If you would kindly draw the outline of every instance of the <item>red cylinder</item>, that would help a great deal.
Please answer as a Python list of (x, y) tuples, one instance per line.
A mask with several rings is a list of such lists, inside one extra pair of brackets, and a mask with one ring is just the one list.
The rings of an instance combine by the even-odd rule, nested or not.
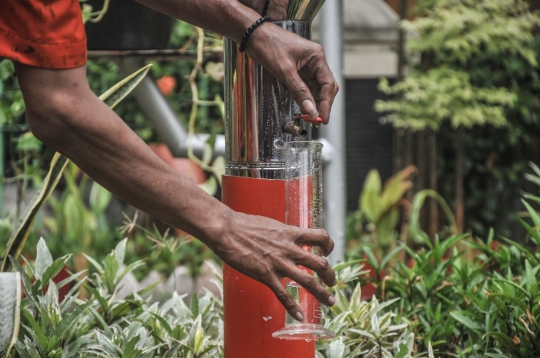
[[(315, 358), (315, 342), (281, 340), (272, 337), (272, 333), (284, 327), (285, 323), (285, 310), (269, 288), (224, 264), (224, 344), (225, 358)], [(233, 210), (248, 214), (265, 216), (285, 223), (286, 204), (285, 199), (285, 180), (275, 180), (230, 176), (224, 175), (223, 179), (222, 194), (223, 202)]]

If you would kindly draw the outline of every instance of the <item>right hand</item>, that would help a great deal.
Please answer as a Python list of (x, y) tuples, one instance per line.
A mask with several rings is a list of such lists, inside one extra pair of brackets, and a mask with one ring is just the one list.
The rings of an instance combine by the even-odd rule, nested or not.
[(210, 247), (223, 261), (236, 270), (264, 284), (270, 288), (291, 316), (299, 320), (303, 320), (301, 310), (283, 285), (281, 280), (286, 277), (290, 278), (298, 283), (311, 293), (314, 297), (327, 306), (332, 306), (335, 302), (333, 297), (316, 279), (298, 266), (302, 266), (314, 270), (325, 284), (332, 286), (336, 284), (336, 275), (325, 258), (306, 251), (301, 247), (306, 245), (320, 247), (323, 255), (329, 255), (333, 248), (333, 242), (324, 229), (309, 229), (286, 225), (266, 217), (249, 215), (231, 211), (225, 231), (221, 233), (219, 240), (215, 240)]
[(258, 27), (251, 36), (247, 44), (246, 53), (258, 63), (271, 72), (279, 80), (284, 83), (293, 97), (304, 113), (309, 114), (311, 118), (316, 119), (319, 115), (323, 120), (323, 124), (328, 124), (331, 107), (339, 89), (338, 85), (328, 65), (322, 48), (319, 44), (305, 39), (295, 34), (270, 23), (265, 23)]

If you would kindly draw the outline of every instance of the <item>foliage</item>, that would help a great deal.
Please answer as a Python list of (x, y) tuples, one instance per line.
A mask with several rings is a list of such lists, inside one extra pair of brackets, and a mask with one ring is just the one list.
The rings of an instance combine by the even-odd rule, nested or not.
[[(388, 179), (383, 187), (380, 176), (377, 170), (371, 170), (366, 177), (362, 191), (359, 198), (359, 210), (348, 216), (347, 223), (347, 237), (349, 240), (349, 244), (354, 245), (352, 239), (360, 238), (358, 244), (367, 245), (373, 248), (381, 249), (385, 253), (394, 249), (397, 245), (398, 234), (396, 229), (400, 216), (400, 207), (404, 205), (403, 197), (405, 193), (412, 185), (409, 178), (416, 169), (411, 166), (404, 169)], [(350, 247), (350, 249), (355, 249), (355, 247)]]
[[(379, 260), (367, 249), (363, 251), (369, 256), (369, 262), (379, 274), (370, 276), (361, 275), (361, 283), (374, 285), (377, 291), (376, 295), (385, 302), (400, 298), (392, 307), (400, 322), (410, 322), (419, 353), (428, 352), (430, 342), (438, 356), (481, 357), (534, 357), (540, 355), (540, 236), (538, 232), (540, 225), (540, 215), (530, 203), (540, 203), (540, 197), (528, 193), (524, 202), (529, 219), (520, 219), (529, 236), (527, 246), (502, 238), (496, 242), (493, 230), (485, 241), (480, 239), (467, 239), (467, 235), (453, 235), (443, 240), (438, 237), (432, 242), (422, 231), (411, 231), (418, 242), (423, 242), (423, 247), (416, 250), (401, 246), (411, 259), (392, 265), (391, 260), (396, 251)], [(534, 167), (538, 172), (528, 175), (529, 180), (540, 183), (540, 170)], [(468, 244), (468, 250), (458, 252), (459, 242)], [(472, 260), (469, 254), (471, 251), (476, 254)]]
[(21, 92), (20, 91), (15, 76), (13, 63), (10, 60), (4, 59), (0, 61), (0, 126), (8, 123), (12, 123), (13, 118), (19, 117), (24, 111), (24, 104)]
[(382, 80), (379, 86), (380, 90), (387, 94), (398, 96), (400, 100), (388, 101), (376, 101), (376, 111), (392, 113), (382, 118), (382, 122), (391, 122), (397, 127), (409, 127), (415, 130), (429, 128), (437, 130), (443, 121), (450, 121), (454, 128), (461, 126), (470, 127), (487, 123), (497, 126), (505, 125), (504, 106), (512, 104), (515, 100), (516, 96), (504, 88), (480, 88), (472, 85), (469, 74), (465, 71), (452, 69), (445, 66), (431, 69), (426, 72), (414, 71), (402, 81), (390, 86), (386, 80)]
[(145, 266), (138, 270), (138, 279), (143, 279), (152, 270), (156, 271), (167, 277), (173, 274), (175, 268), (181, 265), (186, 266), (190, 275), (194, 278), (200, 274), (201, 268), (205, 260), (212, 260), (219, 262), (219, 258), (205, 245), (195, 238), (184, 233), (177, 233), (171, 234), (169, 228), (162, 234), (155, 226), (153, 231), (148, 230), (137, 224), (138, 213), (132, 220), (127, 217), (121, 231), (129, 236), (127, 258), (137, 259), (141, 258), (145, 262)]
[[(66, 185), (59, 198), (52, 196), (48, 201), (53, 215), (43, 217), (42, 222), (46, 229), (49, 240), (55, 247), (50, 249), (57, 254), (77, 253), (84, 252), (94, 256), (98, 253), (108, 250), (119, 235), (110, 225), (105, 211), (111, 202), (112, 194), (97, 183), (89, 181), (89, 177), (83, 174), (76, 165), (70, 163), (64, 171), (63, 179)], [(84, 199), (89, 191), (88, 202)]]
[[(537, 149), (540, 136), (540, 69), (537, 62), (540, 55), (540, 15), (529, 11), (524, 0), (420, 0), (415, 18), (402, 24), (410, 35), (407, 44), (411, 72), (401, 81), (390, 87), (384, 79), (380, 84), (382, 91), (395, 95), (392, 100), (376, 102), (376, 109), (384, 112), (384, 120), (399, 126), (406, 126), (413, 129), (432, 128), (437, 130), (437, 169), (439, 193), (452, 203), (458, 169), (463, 167), (466, 227), (485, 237), (492, 226), (500, 233), (511, 233), (512, 213), (519, 203), (513, 202), (508, 205), (498, 205), (517, 197), (528, 162), (540, 160), (540, 153)], [(463, 166), (456, 161), (455, 128), (460, 125), (469, 128), (465, 133)]]
[[(93, 276), (82, 278), (85, 272), (78, 272), (56, 284), (52, 280), (69, 260), (69, 254), (54, 261), (42, 238), (38, 244), (36, 261), (22, 266), (14, 260), (13, 265), (21, 275), (25, 296), (22, 303), (21, 333), (15, 345), (16, 357), (218, 357), (223, 355), (223, 322), (221, 301), (208, 292), (201, 296), (194, 295), (189, 306), (176, 294), (161, 306), (151, 302), (151, 286), (120, 300), (115, 298), (124, 276), (143, 265), (142, 261), (125, 264), (126, 240), (121, 241), (111, 253), (100, 263), (88, 256), (89, 261), (95, 270)], [(337, 303), (328, 314), (325, 325), (339, 333), (339, 338), (332, 341), (319, 342), (317, 356), (330, 358), (377, 357), (413, 357), (413, 335), (405, 330), (406, 325), (395, 325), (395, 314), (382, 312), (394, 302), (379, 303), (376, 299), (369, 302), (360, 301), (360, 287), (355, 279), (360, 272), (358, 265), (346, 264), (338, 267), (340, 283), (344, 286), (337, 293)], [(87, 300), (79, 299), (79, 290), (82, 285), (91, 292), (91, 297)], [(65, 286), (71, 287), (69, 292), (61, 301), (58, 290)]]
[(437, 130), (442, 121), (450, 120), (454, 128), (461, 125), (468, 127), (478, 124), (491, 124), (498, 126), (505, 123), (504, 108), (516, 101), (516, 94), (511, 93), (508, 88), (495, 88), (496, 84), (489, 85), (472, 79), (470, 73), (476, 68), (488, 65), (482, 60), (487, 56), (513, 56), (521, 58), (534, 68), (538, 65), (535, 52), (532, 46), (534, 38), (532, 34), (534, 27), (540, 25), (540, 18), (529, 12), (525, 2), (512, 0), (489, 0), (480, 2), (471, 0), (439, 0), (431, 7), (427, 7), (423, 16), (411, 21), (405, 21), (402, 26), (407, 30), (418, 34), (417, 38), (409, 40), (407, 44), (410, 51), (422, 54), (423, 58), (419, 68), (413, 71), (407, 78), (391, 87), (385, 81), (380, 84), (384, 93), (401, 95), (398, 99), (391, 101), (379, 101), (375, 108), (380, 111), (393, 111), (386, 119), (398, 126), (409, 126), (417, 130), (427, 126)]
[(396, 315), (390, 312), (384, 313), (382, 312), (396, 303), (397, 299), (380, 303), (375, 297), (370, 301), (362, 301), (361, 288), (358, 278), (364, 273), (356, 260), (336, 265), (333, 269), (337, 272), (338, 284), (337, 288), (332, 289), (336, 296), (336, 304), (326, 313), (324, 326), (336, 333), (336, 339), (328, 341), (317, 341), (317, 358), (349, 358), (362, 357), (367, 358), (384, 357), (391, 358), (395, 357), (412, 358), (414, 353), (414, 335), (407, 330), (408, 324), (396, 324)]
[[(133, 294), (122, 300), (114, 299), (120, 287), (121, 278), (143, 264), (139, 260), (124, 267), (126, 240), (121, 241), (111, 253), (100, 263), (88, 257), (96, 272), (92, 277), (80, 280), (81, 271), (56, 284), (51, 280), (69, 259), (70, 255), (54, 260), (42, 239), (38, 244), (38, 255), (34, 264), (28, 263), (22, 268), (15, 260), (12, 264), (21, 275), (26, 296), (22, 305), (22, 332), (15, 346), (18, 357), (215, 357), (221, 354), (222, 321), (221, 304), (209, 291), (200, 298), (194, 295), (189, 308), (177, 294), (161, 306), (151, 302), (147, 293), (152, 287)], [(78, 289), (82, 284), (93, 294), (89, 300), (78, 299)], [(64, 300), (59, 300), (58, 289), (66, 285), (73, 285)]]

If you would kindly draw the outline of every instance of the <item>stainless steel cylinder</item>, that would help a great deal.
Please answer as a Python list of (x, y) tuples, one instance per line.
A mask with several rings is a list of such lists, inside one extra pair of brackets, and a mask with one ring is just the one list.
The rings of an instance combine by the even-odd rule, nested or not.
[[(294, 101), (286, 87), (269, 72), (243, 53), (238, 52), (238, 45), (230, 39), (225, 39), (225, 98), (226, 116), (225, 120), (226, 150), (226, 174), (237, 176), (272, 179), (284, 179), (284, 160), (283, 147), (285, 143), (295, 140), (311, 140), (311, 123), (301, 122), (302, 129), (293, 133), (306, 134), (302, 136), (294, 136), (283, 131), (287, 122), (293, 121), (295, 117), (301, 114), (300, 108)], [(288, 20), (273, 23), (306, 39), (311, 39), (311, 21)]]

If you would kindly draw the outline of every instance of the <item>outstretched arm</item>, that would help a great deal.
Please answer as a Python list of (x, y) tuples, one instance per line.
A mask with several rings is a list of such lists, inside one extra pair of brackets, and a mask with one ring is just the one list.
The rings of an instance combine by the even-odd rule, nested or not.
[[(251, 36), (246, 47), (246, 53), (261, 65), (266, 68), (285, 84), (304, 113), (308, 114), (313, 118), (322, 117), (324, 125), (328, 123), (331, 107), (339, 87), (331, 72), (327, 63), (321, 46), (311, 41), (302, 38), (270, 23), (264, 23), (255, 30)], [(137, 0), (144, 5), (174, 17), (223, 35), (239, 43), (245, 32), (260, 16), (258, 12), (235, 0)], [(288, 0), (271, 0), (268, 12), (270, 16), (284, 17)], [(242, 2), (262, 12), (264, 0), (242, 0)]]
[(204, 192), (196, 185), (179, 174), (157, 157), (141, 139), (111, 110), (93, 94), (86, 81), (86, 66), (67, 70), (51, 70), (32, 67), (16, 63), (16, 71), (26, 105), (28, 119), (33, 133), (46, 144), (68, 157), (97, 182), (128, 203), (197, 237), (211, 248), (221, 259), (232, 267), (270, 287), (292, 316), (297, 318), (300, 310), (280, 282), (281, 277), (290, 277), (307, 288), (319, 300), (328, 304), (333, 302), (330, 294), (296, 265), (301, 265), (314, 269), (329, 286), (335, 283), (335, 275), (326, 261), (301, 249), (301, 245), (320, 245), (326, 255), (332, 250), (333, 242), (323, 230), (312, 230), (289, 227), (271, 219), (237, 213)]

